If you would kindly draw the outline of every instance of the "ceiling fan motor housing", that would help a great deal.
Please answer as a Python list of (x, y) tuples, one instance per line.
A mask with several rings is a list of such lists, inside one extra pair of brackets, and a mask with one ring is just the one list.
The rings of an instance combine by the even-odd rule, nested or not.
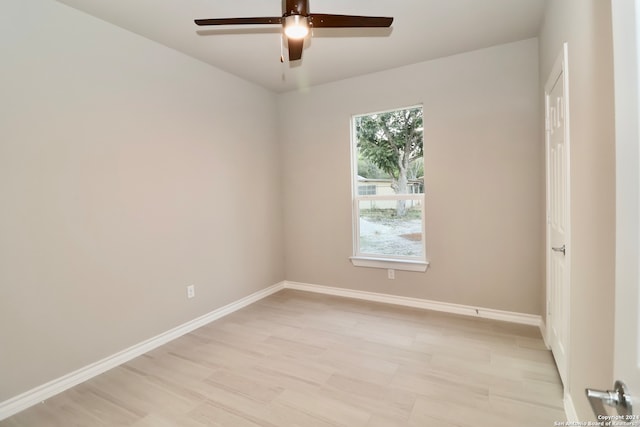
[(300, 15), (307, 16), (309, 15), (308, 6), (308, 0), (286, 0), (285, 10), (284, 17), (292, 15)]

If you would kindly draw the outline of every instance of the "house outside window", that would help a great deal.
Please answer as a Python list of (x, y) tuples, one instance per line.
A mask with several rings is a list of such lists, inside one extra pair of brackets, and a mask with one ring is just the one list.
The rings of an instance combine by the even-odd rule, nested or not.
[(422, 105), (399, 109), (352, 116), (352, 133), (353, 252), (352, 261), (355, 266), (360, 266), (419, 271), (425, 271), (428, 264), (426, 258), (424, 206), (423, 119)]

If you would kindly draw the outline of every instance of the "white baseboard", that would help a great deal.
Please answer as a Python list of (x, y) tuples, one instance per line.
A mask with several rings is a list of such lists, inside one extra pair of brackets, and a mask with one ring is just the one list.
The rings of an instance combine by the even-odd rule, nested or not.
[(563, 401), (564, 405), (565, 412), (567, 419), (567, 421), (576, 423), (580, 422), (572, 399), (570, 394), (565, 390)]
[(547, 349), (551, 350), (550, 343), (549, 345), (548, 339), (548, 335), (547, 337), (548, 332), (546, 327), (546, 323), (542, 317), (541, 316), (540, 329), (544, 343)]
[(247, 306), (284, 288), (284, 282), (281, 282), (240, 299), (156, 336), (82, 368), (0, 403), (0, 421), (9, 417), (19, 412), (54, 396), (70, 388), (131, 360), (185, 334)]
[(503, 321), (540, 327), (542, 321), (541, 316), (464, 305), (414, 298), (340, 288), (296, 282), (284, 281), (284, 288), (352, 298), (357, 299), (391, 304), (457, 314)]

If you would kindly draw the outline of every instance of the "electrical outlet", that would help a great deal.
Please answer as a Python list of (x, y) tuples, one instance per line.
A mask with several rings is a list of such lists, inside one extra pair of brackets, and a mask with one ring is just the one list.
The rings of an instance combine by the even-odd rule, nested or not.
[(191, 285), (187, 286), (187, 298), (194, 298), (195, 296), (195, 285)]
[(395, 270), (393, 269), (388, 269), (388, 279), (394, 280), (395, 278)]

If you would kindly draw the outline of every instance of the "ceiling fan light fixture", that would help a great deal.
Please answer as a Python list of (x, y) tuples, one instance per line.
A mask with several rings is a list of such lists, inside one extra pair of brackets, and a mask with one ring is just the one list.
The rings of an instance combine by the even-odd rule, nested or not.
[(284, 18), (284, 30), (285, 34), (288, 38), (297, 40), (305, 38), (309, 34), (309, 29), (308, 20), (306, 16), (298, 15), (291, 15)]

